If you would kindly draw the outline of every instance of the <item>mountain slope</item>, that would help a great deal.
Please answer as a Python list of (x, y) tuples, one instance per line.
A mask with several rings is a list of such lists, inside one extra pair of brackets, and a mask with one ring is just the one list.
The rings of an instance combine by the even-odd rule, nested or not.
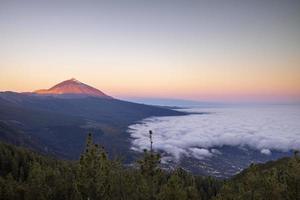
[(15, 128), (10, 126), (6, 123), (2, 121), (0, 121), (0, 141), (2, 141), (13, 144), (18, 146), (22, 146), (38, 150), (38, 151), (43, 152), (43, 148), (40, 146), (38, 141), (36, 141), (29, 136), (20, 131)]
[(64, 161), (56, 159), (30, 151), (24, 148), (16, 148), (15, 146), (6, 144), (0, 142), (0, 199), (10, 200), (27, 199), (61, 199), (65, 200), (94, 199), (109, 199), (113, 200), (126, 199), (134, 200), (143, 199), (149, 199), (151, 191), (150, 188), (155, 188), (157, 195), (153, 196), (152, 200), (165, 199), (178, 199), (182, 200), (187, 199), (195, 199), (208, 200), (215, 196), (221, 185), (221, 181), (208, 177), (197, 177), (180, 170), (165, 171), (157, 170), (157, 163), (152, 164), (155, 168), (153, 177), (158, 181), (149, 182), (149, 173), (142, 173), (145, 171), (139, 167), (133, 168), (123, 167), (117, 160), (107, 159), (107, 156), (100, 146), (96, 147), (92, 142), (91, 138), (88, 138), (89, 144), (86, 149), (82, 154), (80, 161), (76, 162)]
[(106, 98), (111, 99), (111, 97), (105, 94), (101, 91), (97, 89), (83, 83), (73, 78), (72, 79), (64, 81), (54, 86), (49, 89), (44, 89), (35, 91), (34, 93), (42, 95), (65, 95), (65, 96), (69, 95), (88, 96), (92, 96), (102, 98)]
[(283, 158), (275, 161), (271, 161), (264, 164), (253, 164), (249, 167), (226, 182), (221, 190), (217, 196), (216, 200), (248, 199), (277, 199), (279, 200), (284, 199), (291, 200), (300, 199), (300, 160), (298, 156), (291, 158)]
[[(35, 93), (26, 93), (0, 92), (0, 120), (10, 127), (22, 133), (26, 137), (39, 142), (39, 144), (45, 152), (56, 155), (63, 158), (76, 159), (79, 155), (83, 148), (84, 141), (87, 133), (91, 132), (95, 133), (95, 140), (105, 145), (107, 151), (129, 158), (133, 155), (130, 150), (130, 136), (126, 131), (129, 125), (149, 116), (162, 116), (183, 115), (183, 113), (163, 108), (128, 102), (110, 98), (99, 98), (99, 96), (85, 94), (80, 96), (68, 96), (68, 98), (61, 98), (61, 95), (65, 95), (66, 93), (56, 95), (47, 95)], [(14, 143), (10, 137), (11, 143)]]
[[(107, 159), (104, 153), (99, 145), (95, 146), (91, 136), (88, 139), (87, 151), (83, 151), (80, 162), (74, 162), (64, 161), (56, 159), (30, 151), (24, 148), (18, 148), (12, 145), (5, 144), (0, 142), (0, 199), (83, 199), (87, 196), (91, 196), (97, 194), (105, 195), (94, 199), (144, 199), (154, 193), (150, 188), (155, 188), (155, 194), (152, 199), (181, 199), (222, 200), (260, 199), (285, 200), (298, 200), (300, 196), (300, 162), (299, 157), (285, 158), (263, 164), (252, 165), (234, 177), (224, 180), (218, 180), (211, 177), (196, 176), (182, 169), (168, 170), (157, 170), (158, 162), (142, 162), (134, 168), (122, 167), (118, 161)], [(156, 159), (156, 156), (151, 156), (148, 151), (139, 161), (151, 160)], [(152, 177), (156, 181), (147, 181)], [(149, 168), (152, 173), (149, 173)]]

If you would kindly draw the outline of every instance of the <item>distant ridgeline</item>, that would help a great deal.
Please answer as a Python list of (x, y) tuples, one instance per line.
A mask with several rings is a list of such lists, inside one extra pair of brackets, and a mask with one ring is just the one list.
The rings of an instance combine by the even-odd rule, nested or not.
[(246, 199), (268, 199), (277, 200), (281, 199), (294, 200), (300, 199), (300, 160), (296, 152), (294, 158), (285, 158), (264, 164), (252, 165), (247, 169), (230, 179), (226, 180), (219, 180), (209, 177), (194, 176), (180, 168), (169, 171), (160, 170), (160, 155), (152, 151), (145, 150), (143, 155), (136, 163), (134, 167), (124, 167), (118, 159), (114, 160), (109, 159), (107, 154), (102, 147), (94, 143), (91, 135), (88, 135), (85, 150), (78, 161), (64, 161), (41, 155), (33, 152), (29, 150), (11, 145), (0, 143), (0, 200), (36, 199), (71, 200), (88, 199), (92, 200), (101, 199), (156, 200), (202, 200), (215, 199), (219, 200)]

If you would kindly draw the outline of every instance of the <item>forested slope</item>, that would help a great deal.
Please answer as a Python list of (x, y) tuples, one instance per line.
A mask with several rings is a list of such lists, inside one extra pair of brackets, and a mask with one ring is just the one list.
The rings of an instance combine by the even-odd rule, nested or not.
[(124, 199), (133, 200), (137, 199), (162, 200), (174, 200), (197, 199), (201, 200), (212, 199), (270, 199), (274, 200), (279, 199), (299, 199), (300, 189), (300, 161), (296, 154), (294, 158), (285, 158), (274, 162), (270, 162), (265, 164), (253, 165), (231, 179), (225, 180), (218, 180), (211, 177), (207, 177), (195, 176), (181, 169), (166, 171), (159, 168), (160, 156), (152, 151), (145, 151), (143, 156), (131, 167), (124, 167), (119, 160), (113, 160), (109, 159), (103, 147), (93, 143), (92, 136), (89, 134), (86, 145), (86, 149), (83, 153), (79, 161), (70, 162), (56, 159), (38, 154), (26, 149), (2, 143), (0, 143), (0, 199), (53, 199), (57, 200), (62, 199)]

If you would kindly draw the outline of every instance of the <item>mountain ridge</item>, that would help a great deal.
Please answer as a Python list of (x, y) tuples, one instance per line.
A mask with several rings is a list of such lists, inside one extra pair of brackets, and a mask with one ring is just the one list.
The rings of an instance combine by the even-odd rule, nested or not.
[[(185, 113), (169, 109), (124, 101), (114, 98), (103, 98), (98, 96), (82, 94), (40, 94), (27, 92), (21, 93), (8, 91), (6, 92), (0, 92), (0, 122), (6, 123), (3, 132), (0, 128), (0, 140), (12, 143), (25, 143), (34, 149), (65, 159), (77, 159), (83, 147), (86, 134), (91, 131), (95, 133), (95, 140), (104, 143), (108, 152), (124, 155), (126, 159), (133, 156), (130, 149), (130, 136), (127, 129), (130, 124), (135, 123), (145, 118), (153, 116), (169, 116), (184, 115)], [(16, 135), (8, 138), (7, 132), (12, 129), (16, 131)], [(35, 142), (27, 142), (27, 138)], [(73, 84), (74, 80), (69, 80)], [(74, 83), (82, 85), (82, 83)]]

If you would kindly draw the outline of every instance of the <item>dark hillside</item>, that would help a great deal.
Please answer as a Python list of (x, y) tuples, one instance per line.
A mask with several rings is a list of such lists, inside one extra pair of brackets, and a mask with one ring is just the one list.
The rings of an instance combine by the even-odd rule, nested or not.
[(239, 174), (227, 181), (218, 195), (218, 199), (222, 200), (237, 199), (266, 199), (279, 200), (283, 199), (290, 200), (300, 200), (300, 159), (296, 154), (294, 158), (283, 158), (276, 161), (271, 161), (264, 164), (258, 164), (252, 165), (248, 168), (243, 171)]
[[(26, 93), (2, 92), (0, 95), (0, 120), (5, 123), (10, 127), (21, 133), (26, 137), (38, 142), (43, 151), (56, 155), (63, 158), (73, 159), (77, 159), (84, 146), (83, 142), (87, 132), (92, 130), (95, 134), (95, 140), (102, 143), (108, 151), (114, 154), (122, 155), (130, 160), (130, 144), (129, 135), (126, 131), (129, 125), (147, 117), (154, 116), (163, 116), (182, 115), (185, 113), (174, 111), (169, 109), (128, 102), (115, 99), (107, 99), (88, 96), (80, 98), (62, 98), (55, 96), (48, 96)], [(4, 141), (14, 143), (15, 138), (8, 138)]]

